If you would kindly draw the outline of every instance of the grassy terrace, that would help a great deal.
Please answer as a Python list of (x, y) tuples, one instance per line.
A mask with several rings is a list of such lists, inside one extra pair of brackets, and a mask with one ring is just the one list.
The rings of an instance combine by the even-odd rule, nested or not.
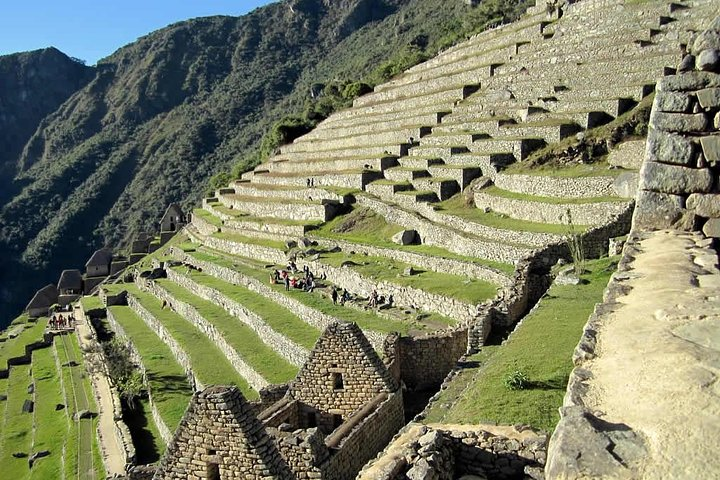
[[(298, 371), (297, 367), (293, 365), (267, 345), (263, 341), (251, 328), (212, 302), (193, 294), (184, 288), (166, 279), (158, 279), (157, 283), (167, 290), (176, 299), (192, 306), (210, 323), (215, 326), (232, 348), (236, 350), (244, 361), (271, 383), (279, 384), (294, 378)], [(205, 280), (210, 280), (207, 275), (197, 273)]]
[[(28, 322), (24, 324), (24, 329), (14, 338), (9, 338), (4, 342), (0, 342), (0, 369), (7, 369), (7, 360), (25, 355), (25, 349), (26, 345), (42, 340), (45, 328), (48, 322), (48, 318), (42, 318), (34, 322)], [(21, 324), (20, 322), (16, 323), (14, 322), (10, 329), (18, 328), (16, 326)], [(27, 317), (23, 319), (27, 322)]]
[(33, 351), (32, 366), (35, 391), (34, 428), (33, 451), (47, 450), (52, 453), (48, 456), (37, 460), (32, 469), (32, 476), (39, 479), (62, 478), (63, 461), (61, 445), (77, 442), (76, 431), (71, 425), (66, 410), (56, 410), (56, 405), (65, 403), (52, 348), (44, 348)]
[(411, 323), (399, 320), (393, 320), (376, 315), (372, 310), (362, 311), (347, 307), (333, 304), (329, 298), (317, 290), (311, 294), (300, 290), (292, 289), (286, 292), (283, 285), (275, 285), (269, 284), (269, 278), (270, 270), (264, 269), (262, 265), (255, 263), (249, 259), (226, 255), (206, 249), (202, 252), (193, 252), (189, 254), (199, 260), (214, 263), (218, 265), (235, 271), (264, 283), (277, 292), (287, 296), (309, 307), (342, 320), (357, 323), (361, 328), (384, 333), (397, 332), (407, 334), (412, 326)]
[[(463, 194), (458, 194), (447, 200), (437, 204), (439, 212), (457, 216), (476, 223), (490, 227), (508, 230), (538, 233), (546, 233), (563, 235), (568, 234), (568, 226), (559, 224), (549, 224), (533, 222), (515, 219), (510, 217), (492, 212), (487, 213), (473, 205), (465, 205), (465, 198)], [(575, 228), (581, 231), (585, 231), (587, 226), (576, 225)]]
[(245, 236), (233, 233), (223, 232), (219, 232), (212, 235), (213, 237), (234, 242), (249, 244), (273, 248), (283, 251), (285, 250), (285, 246), (284, 242)]
[(418, 273), (409, 277), (403, 274), (405, 269), (411, 267), (411, 265), (383, 257), (377, 257), (341, 252), (335, 253), (322, 253), (321, 260), (326, 263), (339, 268), (345, 261), (351, 261), (357, 265), (349, 267), (365, 277), (375, 280), (382, 281), (415, 288), (439, 295), (452, 298), (469, 303), (479, 303), (495, 296), (497, 286), (489, 282), (460, 276), (424, 270), (416, 266), (412, 266)]
[(514, 265), (473, 257), (460, 255), (436, 246), (424, 245), (415, 245), (401, 246), (392, 242), (392, 236), (405, 228), (399, 225), (387, 223), (385, 219), (371, 210), (364, 208), (357, 208), (349, 213), (335, 218), (310, 232), (312, 235), (332, 240), (340, 240), (365, 245), (399, 250), (421, 254), (469, 262), (493, 268), (511, 275), (514, 271)]
[(482, 193), (498, 197), (535, 202), (551, 204), (589, 204), (603, 202), (626, 202), (627, 199), (614, 196), (608, 196), (584, 198), (572, 198), (550, 197), (538, 196), (519, 193), (501, 189), (495, 186), (491, 186), (481, 190)]
[[(470, 424), (488, 422), (503, 424), (523, 423), (550, 432), (559, 420), (558, 409), (562, 403), (569, 374), (573, 367), (570, 359), (584, 326), (596, 303), (602, 301), (602, 295), (616, 264), (616, 258), (588, 261), (586, 273), (581, 276), (587, 282), (579, 286), (553, 285), (548, 294), (503, 345), (486, 347), (473, 359), (479, 362), (481, 366), (463, 371), (434, 405), (425, 421)], [(516, 370), (524, 373), (530, 380), (523, 390), (509, 390), (504, 383), (505, 379)]]
[(133, 284), (112, 285), (115, 289), (126, 290), (137, 298), (144, 307), (163, 324), (167, 330), (189, 356), (193, 372), (203, 384), (210, 385), (216, 384), (223, 385), (233, 384), (239, 388), (245, 397), (251, 400), (259, 398), (258, 393), (250, 387), (245, 379), (239, 375), (219, 348), (202, 332), (182, 317), (168, 309), (163, 309), (162, 304), (156, 297), (140, 290)]
[(101, 300), (98, 296), (84, 296), (79, 299), (84, 311), (87, 312), (91, 310), (100, 309), (104, 309), (105, 307)]
[(559, 178), (578, 178), (607, 176), (616, 177), (628, 171), (624, 169), (610, 169), (609, 164), (605, 161), (600, 160), (594, 163), (584, 164), (578, 164), (559, 167), (554, 165), (529, 167), (525, 162), (517, 162), (510, 165), (501, 173), (505, 174), (517, 174), (554, 177)]
[[(183, 267), (174, 267), (177, 272), (187, 276), (197, 283), (215, 289), (230, 299), (242, 305), (262, 318), (271, 328), (299, 345), (311, 350), (321, 332), (313, 326), (306, 323), (294, 313), (278, 304), (259, 295), (242, 286), (229, 283), (209, 275), (192, 270), (188, 274)], [(263, 281), (268, 280), (264, 277)]]
[[(183, 369), (177, 362), (170, 349), (164, 341), (158, 337), (128, 306), (114, 306), (109, 308), (112, 313), (125, 332), (132, 340), (142, 359), (143, 365), (146, 369), (148, 386), (159, 414), (170, 430), (174, 431), (179, 423), (193, 393)], [(148, 416), (149, 423), (152, 417)]]
[(239, 221), (266, 223), (293, 226), (314, 225), (318, 225), (322, 222), (316, 221), (289, 220), (280, 218), (260, 217), (253, 216), (239, 210), (230, 208), (218, 203), (212, 205), (212, 209), (220, 213), (234, 217)]
[(12, 456), (12, 452), (30, 452), (32, 440), (32, 426), (33, 419), (32, 414), (22, 413), (23, 402), (27, 399), (33, 399), (27, 392), (27, 387), (31, 381), (30, 371), (31, 365), (20, 365), (12, 368), (6, 384), (8, 397), (5, 403), (5, 412), (0, 433), (0, 462), (4, 478), (15, 479), (25, 478), (28, 473), (28, 467), (27, 458), (16, 458)]

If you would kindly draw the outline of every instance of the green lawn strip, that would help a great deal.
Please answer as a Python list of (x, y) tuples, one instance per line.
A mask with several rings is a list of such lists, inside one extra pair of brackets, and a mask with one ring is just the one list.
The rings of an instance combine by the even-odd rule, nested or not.
[[(162, 419), (172, 432), (176, 429), (188, 405), (193, 393), (184, 370), (176, 360), (167, 344), (155, 334), (131, 308), (126, 306), (114, 306), (109, 308), (117, 321), (132, 341), (141, 357), (146, 372), (148, 387), (151, 392), (154, 403)], [(145, 414), (151, 413), (148, 408)], [(150, 415), (148, 422), (152, 419)]]
[(9, 338), (4, 342), (0, 342), (0, 369), (7, 368), (7, 360), (13, 358), (21, 357), (25, 355), (26, 345), (42, 340), (45, 328), (48, 322), (48, 318), (40, 318), (35, 322), (27, 322), (24, 329), (14, 338)]
[(251, 399), (259, 398), (258, 394), (234, 368), (221, 350), (201, 331), (192, 324), (179, 315), (167, 308), (163, 309), (160, 301), (151, 294), (141, 291), (135, 285), (125, 283), (124, 287), (137, 298), (146, 309), (161, 322), (168, 331), (185, 351), (189, 355), (193, 371), (204, 385), (225, 385), (232, 384), (237, 386), (246, 398)]
[[(493, 212), (486, 213), (473, 205), (465, 206), (464, 195), (458, 194), (447, 200), (436, 205), (439, 212), (457, 216), (476, 223), (490, 227), (507, 230), (538, 233), (546, 233), (563, 235), (568, 234), (568, 226), (560, 224), (549, 224), (526, 221), (517, 219)], [(576, 224), (576, 229), (584, 231), (589, 227)]]
[(66, 408), (66, 413), (70, 417), (69, 426), (69, 434), (66, 442), (64, 446), (64, 466), (65, 478), (78, 478), (79, 427), (78, 423), (73, 420), (73, 416), (77, 412), (77, 408), (73, 392), (74, 386), (72, 367), (61, 365), (67, 365), (71, 358), (61, 336), (54, 337), (54, 346), (61, 368), (60, 376), (62, 377)]
[(267, 284), (277, 292), (285, 295), (309, 307), (336, 318), (350, 322), (355, 322), (363, 329), (384, 333), (397, 332), (405, 334), (409, 331), (410, 325), (401, 321), (394, 321), (367, 311), (356, 310), (352, 308), (333, 304), (331, 300), (318, 292), (309, 293), (299, 290), (292, 289), (286, 292), (283, 285), (272, 285), (268, 283), (270, 271), (264, 269), (260, 266), (253, 268), (246, 265), (252, 261), (243, 259), (243, 263), (233, 262), (222, 256), (203, 252), (194, 252), (189, 255), (200, 260), (214, 263), (220, 266), (233, 270)]
[[(453, 406), (448, 409), (442, 417), (442, 422), (471, 424), (489, 422), (496, 422), (500, 424), (527, 424), (545, 431), (551, 432), (559, 419), (558, 410), (562, 403), (569, 374), (573, 367), (571, 357), (586, 322), (596, 303), (602, 301), (602, 294), (615, 267), (616, 259), (605, 258), (587, 263), (588, 272), (581, 277), (589, 282), (576, 286), (553, 286), (536, 310), (524, 319), (523, 323), (495, 353), (479, 371), (477, 377)], [(530, 381), (530, 386), (521, 390), (510, 390), (504, 384), (504, 380), (515, 370), (523, 371)], [(441, 397), (437, 405), (448, 402)]]
[(30, 371), (31, 365), (18, 365), (12, 367), (7, 384), (7, 392), (6, 409), (0, 434), (0, 465), (2, 465), (2, 474), (4, 478), (13, 479), (26, 479), (29, 473), (27, 458), (14, 458), (11, 453), (20, 452), (30, 454), (32, 439), (33, 415), (28, 413), (22, 413), (22, 408), (25, 400), (32, 400), (32, 395), (27, 394), (27, 388), (31, 381)]
[(212, 204), (212, 209), (220, 213), (234, 217), (235, 217), (235, 220), (246, 222), (253, 222), (291, 226), (314, 225), (318, 225), (323, 222), (317, 221), (289, 220), (280, 218), (260, 217), (253, 216), (241, 211), (227, 207), (221, 204)]
[(576, 205), (583, 204), (589, 204), (605, 202), (626, 202), (627, 199), (614, 196), (606, 196), (586, 198), (571, 198), (549, 197), (530, 195), (501, 189), (495, 186), (491, 186), (480, 190), (480, 193), (484, 193), (492, 196), (510, 199), (550, 204), (572, 204)]
[(261, 246), (273, 248), (283, 251), (285, 250), (285, 243), (280, 241), (275, 241), (266, 239), (250, 237), (228, 232), (219, 232), (212, 235), (213, 237), (239, 243), (251, 244)]
[(536, 166), (532, 168), (528, 166), (525, 162), (517, 162), (508, 166), (502, 173), (511, 175), (518, 174), (533, 176), (543, 176), (557, 178), (575, 178), (598, 177), (616, 177), (629, 170), (618, 168), (610, 169), (610, 165), (605, 161), (598, 161), (590, 164), (578, 164), (560, 167), (556, 166)]
[[(346, 260), (357, 264), (349, 267), (364, 277), (378, 281), (385, 281), (389, 283), (416, 288), (431, 293), (455, 299), (471, 304), (479, 303), (495, 296), (498, 287), (490, 282), (461, 276), (424, 270), (417, 266), (413, 266), (384, 257), (376, 257), (342, 252), (321, 254), (322, 262), (339, 268)], [(409, 276), (404, 275), (404, 271), (411, 267), (420, 273)]]
[[(176, 299), (192, 306), (199, 312), (202, 317), (215, 326), (232, 348), (234, 348), (244, 361), (267, 380), (271, 383), (278, 384), (286, 382), (295, 377), (298, 372), (298, 368), (268, 346), (254, 330), (226, 311), (212, 302), (193, 294), (181, 286), (166, 279), (159, 279), (156, 281)], [(199, 273), (189, 275), (193, 280), (201, 275), (203, 280), (212, 281), (212, 277)]]
[[(181, 231), (172, 237), (166, 244), (144, 257), (137, 263), (132, 266), (133, 269), (137, 268), (139, 271), (151, 269), (153, 260), (163, 261), (168, 259), (166, 252), (170, 246), (174, 246), (183, 249), (187, 248), (190, 245), (188, 235)], [(103, 285), (103, 288), (107, 288), (107, 285)]]
[(50, 455), (39, 459), (35, 462), (31, 471), (31, 478), (45, 479), (62, 477), (62, 447), (66, 442), (66, 436), (70, 434), (66, 410), (56, 410), (56, 405), (65, 403), (53, 352), (53, 348), (43, 348), (34, 351), (32, 355), (32, 365), (35, 393), (35, 402), (34, 417), (35, 427), (33, 452), (48, 450)]
[(97, 296), (84, 296), (79, 300), (85, 312), (97, 309), (104, 309), (105, 307), (101, 299)]
[(192, 213), (193, 217), (201, 218), (205, 221), (219, 228), (223, 228), (223, 220), (213, 214), (207, 210), (198, 208), (199, 209), (194, 209)]
[[(242, 286), (229, 283), (212, 276), (192, 270), (188, 275), (183, 267), (174, 267), (177, 272), (187, 276), (197, 283), (214, 289), (258, 315), (275, 331), (285, 336), (297, 344), (311, 350), (321, 333), (318, 329), (306, 323), (299, 317), (289, 310)], [(262, 280), (267, 281), (267, 277)]]
[[(351, 213), (338, 217), (309, 232), (312, 235), (332, 240), (338, 240), (365, 245), (391, 249), (468, 262), (485, 266), (510, 274), (514, 273), (514, 265), (458, 254), (437, 246), (425, 245), (414, 245), (400, 246), (392, 241), (392, 236), (405, 228), (394, 224), (388, 224), (384, 218), (376, 213), (364, 214), (368, 219), (364, 219), (360, 222), (354, 222), (353, 218), (360, 209), (356, 209)], [(336, 231), (344, 220), (355, 223), (349, 231)]]

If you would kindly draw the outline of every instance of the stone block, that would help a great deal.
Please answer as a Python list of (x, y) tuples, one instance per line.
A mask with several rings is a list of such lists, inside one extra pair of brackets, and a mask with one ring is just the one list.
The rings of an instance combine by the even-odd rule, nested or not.
[(706, 237), (713, 238), (720, 238), (720, 219), (716, 218), (711, 218), (704, 225), (702, 230)]
[(720, 51), (717, 49), (708, 49), (701, 51), (697, 58), (697, 68), (704, 71), (716, 72), (720, 72)]
[(627, 141), (619, 144), (608, 154), (608, 164), (612, 166), (628, 169), (635, 169), (639, 170), (641, 168), (646, 148), (646, 140), (636, 140), (634, 141)]
[(653, 110), (650, 119), (650, 126), (655, 129), (668, 132), (693, 132), (704, 131), (708, 125), (708, 118), (702, 113), (693, 114), (673, 113), (666, 113)]
[(613, 189), (618, 196), (626, 198), (634, 198), (637, 192), (639, 180), (639, 174), (631, 172), (626, 172), (616, 178), (613, 184)]
[(706, 108), (704, 109), (719, 107), (720, 105), (720, 88), (706, 88), (708, 89), (703, 89), (696, 92), (697, 98), (701, 107)]
[(716, 217), (720, 218), (720, 194), (691, 194), (686, 201), (686, 208), (694, 210), (695, 214), (702, 217), (712, 218)]
[(720, 130), (720, 112), (718, 112), (715, 116), (713, 124), (715, 130)]
[(676, 112), (680, 113), (689, 112), (691, 105), (691, 99), (688, 93), (680, 92), (658, 92), (654, 100), (654, 104), (653, 108), (665, 112)]
[(705, 158), (707, 162), (714, 163), (720, 161), (720, 135), (716, 135), (714, 136), (710, 136), (702, 137), (700, 141)]
[(720, 33), (713, 30), (707, 30), (700, 33), (696, 38), (693, 44), (692, 51), (693, 54), (698, 55), (707, 50), (720, 50)]
[(648, 161), (674, 164), (681, 165), (690, 165), (694, 157), (695, 148), (695, 144), (685, 137), (678, 135), (666, 133), (651, 129), (648, 134), (646, 155)]
[(641, 186), (643, 189), (670, 194), (678, 194), (701, 193), (709, 192), (712, 187), (713, 181), (713, 177), (709, 169), (695, 169), (672, 165), (666, 165), (658, 163), (648, 162), (643, 165), (640, 172), (641, 180)]
[(633, 218), (633, 229), (644, 230), (655, 230), (673, 227), (676, 222), (681, 219), (684, 213), (684, 198), (680, 196), (642, 190), (638, 192), (635, 211)]
[(693, 91), (708, 88), (720, 87), (720, 76), (711, 72), (692, 71), (676, 75), (669, 75), (664, 77), (658, 81), (657, 88), (657, 92), (666, 91)]

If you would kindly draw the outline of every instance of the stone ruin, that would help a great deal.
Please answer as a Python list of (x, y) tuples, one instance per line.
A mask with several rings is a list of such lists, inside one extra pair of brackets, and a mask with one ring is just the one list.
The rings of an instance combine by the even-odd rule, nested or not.
[(242, 395), (236, 387), (213, 386), (195, 394), (155, 474), (154, 479), (219, 478), (266, 479), (318, 478), (340, 480), (354, 477), (366, 462), (383, 448), (404, 423), (402, 391), (358, 326), (353, 323), (334, 323), (329, 326), (318, 340), (309, 358), (282, 399), (259, 413)]

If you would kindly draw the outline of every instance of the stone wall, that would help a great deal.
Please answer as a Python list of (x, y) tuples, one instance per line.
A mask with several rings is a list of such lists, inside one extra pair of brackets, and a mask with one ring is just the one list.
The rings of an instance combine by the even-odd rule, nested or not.
[(222, 195), (218, 199), (220, 203), (230, 208), (234, 208), (258, 217), (270, 217), (294, 220), (319, 220), (326, 221), (332, 218), (339, 208), (336, 203), (313, 203), (270, 201), (268, 202), (262, 202), (262, 198), (254, 199), (254, 197), (249, 197), (248, 199)]
[(197, 231), (203, 235), (209, 236), (219, 231), (221, 229), (204, 218), (198, 215), (192, 215), (191, 224)]
[(189, 236), (193, 242), (202, 244), (210, 248), (226, 252), (231, 254), (259, 260), (265, 262), (277, 264), (284, 264), (286, 261), (286, 255), (280, 250), (274, 248), (251, 244), (240, 243), (214, 237), (210, 236), (200, 238), (191, 228), (185, 228), (185, 231)]
[(149, 292), (159, 299), (167, 301), (170, 308), (196, 327), (208, 337), (222, 352), (235, 369), (248, 383), (253, 388), (258, 391), (270, 383), (243, 360), (236, 350), (232, 347), (214, 325), (207, 321), (195, 308), (188, 304), (177, 299), (160, 285), (154, 282), (142, 279), (138, 279), (135, 284), (142, 290)]
[(172, 269), (167, 269), (167, 278), (195, 294), (221, 307), (256, 332), (261, 339), (276, 352), (295, 365), (300, 366), (305, 362), (309, 355), (309, 351), (293, 342), (283, 335), (274, 330), (259, 316), (242, 305), (230, 299), (215, 289), (200, 284)]
[(158, 480), (168, 479), (213, 478), (252, 480), (289, 479), (295, 478), (285, 463), (276, 445), (255, 415), (251, 406), (236, 387), (210, 387), (194, 396), (186, 413), (158, 468), (154, 478)]
[[(327, 326), (339, 320), (337, 318), (327, 315), (285, 295), (277, 292), (267, 285), (253, 278), (244, 275), (236, 271), (208, 262), (201, 261), (185, 253), (181, 250), (174, 247), (170, 249), (170, 254), (179, 260), (190, 265), (200, 268), (206, 273), (229, 283), (243, 286), (298, 314), (303, 321), (323, 331)], [(365, 335), (376, 348), (381, 348), (385, 336), (376, 332), (364, 331)]]
[(494, 184), (501, 189), (531, 195), (548, 197), (571, 198), (588, 198), (615, 195), (613, 185), (615, 177), (607, 176), (576, 178), (568, 178), (536, 175), (504, 174), (500, 173), (495, 176)]
[(664, 77), (659, 81), (651, 115), (645, 159), (641, 171), (636, 213), (633, 220), (635, 229), (648, 230), (671, 228), (690, 230), (701, 229), (709, 237), (720, 238), (720, 191), (717, 178), (720, 171), (720, 87), (720, 17), (714, 20), (709, 29), (698, 35), (683, 63), (681, 73)]

